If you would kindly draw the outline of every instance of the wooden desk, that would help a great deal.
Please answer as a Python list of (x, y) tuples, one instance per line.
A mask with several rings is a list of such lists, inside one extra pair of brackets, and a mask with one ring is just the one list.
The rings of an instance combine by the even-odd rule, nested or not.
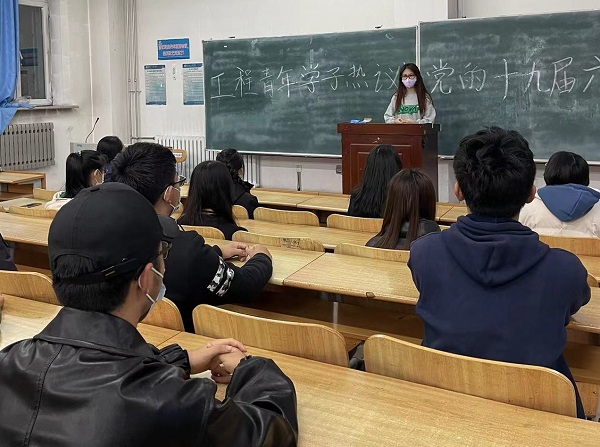
[[(329, 253), (325, 254), (291, 275), (282, 282), (285, 286), (319, 291), (350, 296), (396, 303), (416, 305), (420, 295), (413, 282), (411, 273), (406, 263), (363, 258), (352, 256)], [(584, 332), (600, 333), (600, 288), (593, 288), (590, 302), (579, 310), (572, 318), (568, 328)]]
[(284, 282), (285, 286), (314, 290), (331, 293), (415, 305), (418, 299), (419, 294), (413, 282), (411, 274), (406, 263), (371, 259), (354, 256), (326, 253), (325, 254), (287, 278)]
[(11, 198), (33, 194), (33, 187), (35, 182), (40, 181), (41, 185), (41, 188), (46, 189), (46, 174), (26, 171), (0, 171), (0, 196), (6, 198)]
[(588, 272), (590, 274), (600, 282), (600, 257), (592, 256), (586, 256), (578, 255), (578, 257)]
[[(529, 446), (562, 447), (574, 445), (580, 446), (595, 446), (600, 435), (600, 424), (519, 407), (358, 371), (249, 347), (250, 354), (272, 358), (293, 382), (297, 390), (299, 426), (299, 446), (354, 446), (369, 447), (392, 446)], [(166, 343), (177, 343), (187, 349), (199, 347), (211, 340), (199, 335), (180, 333)], [(224, 399), (225, 386), (219, 384), (217, 398)]]
[[(325, 253), (308, 251), (286, 248), (269, 246), (268, 248), (273, 257), (273, 273), (269, 283), (281, 286), (286, 278), (312, 262)], [(205, 239), (208, 244), (212, 245), (223, 246), (232, 242), (227, 241), (212, 239)], [(239, 261), (232, 262), (239, 267), (244, 264)]]
[(35, 208), (43, 208), (43, 205), (48, 202), (39, 199), (23, 197), (24, 198), (17, 198), (4, 201), (0, 202), (0, 206), (4, 207), (5, 212), (8, 212), (10, 206), (15, 206), (19, 207), (32, 204), (40, 204)]
[(334, 249), (338, 244), (345, 243), (365, 245), (368, 240), (373, 237), (376, 233), (369, 233), (323, 227), (304, 225), (281, 224), (272, 222), (246, 219), (238, 221), (238, 225), (253, 233), (268, 235), (290, 237), (306, 237), (320, 241), (326, 249)]
[[(42, 331), (47, 325), (56, 315), (61, 307), (54, 305), (21, 298), (8, 295), (4, 295), (5, 303), (3, 310), (3, 316), (0, 326), (0, 349), (10, 344), (23, 339), (30, 338)], [(139, 324), (138, 329), (147, 342), (157, 346), (166, 342), (180, 332), (177, 331), (144, 324)]]
[(452, 207), (452, 208), (439, 217), (438, 221), (442, 223), (455, 223), (459, 217), (463, 216), (468, 214), (468, 208), (464, 205), (456, 205)]
[(47, 246), (48, 240), (48, 232), (52, 220), (44, 218), (37, 218), (7, 213), (0, 213), (0, 231), (5, 240), (24, 243), (41, 246)]
[(440, 221), (440, 218), (446, 213), (452, 209), (454, 205), (449, 203), (443, 203), (439, 202), (436, 205), (435, 221)]
[(294, 208), (299, 204), (309, 199), (318, 197), (318, 193), (296, 191), (274, 190), (269, 190), (257, 188), (251, 191), (252, 194), (256, 196), (259, 202), (259, 206), (266, 205)]
[(343, 214), (347, 213), (349, 204), (349, 196), (345, 195), (318, 195), (302, 202), (297, 205), (297, 208), (302, 209), (320, 211), (326, 211)]

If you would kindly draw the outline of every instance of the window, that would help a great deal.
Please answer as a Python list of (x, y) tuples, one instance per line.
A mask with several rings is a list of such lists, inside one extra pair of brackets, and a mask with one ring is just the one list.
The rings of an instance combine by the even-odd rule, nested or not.
[(46, 0), (19, 0), (20, 74), (17, 89), (16, 96), (35, 105), (52, 105), (52, 95), (50, 85), (49, 63), (48, 59), (49, 49), (48, 18), (48, 6)]

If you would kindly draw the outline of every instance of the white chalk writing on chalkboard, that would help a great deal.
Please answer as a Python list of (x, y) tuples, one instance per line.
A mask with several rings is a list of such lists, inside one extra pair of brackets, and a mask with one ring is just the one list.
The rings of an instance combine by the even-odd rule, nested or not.
[[(400, 66), (390, 67), (382, 67), (377, 63), (377, 70), (374, 74), (365, 69), (362, 64), (351, 64), (346, 68), (338, 66), (321, 70), (319, 63), (312, 62), (308, 66), (302, 65), (300, 70), (294, 70), (285, 66), (265, 67), (254, 77), (251, 69), (236, 66), (237, 72), (234, 77), (228, 77), (233, 73), (221, 72), (211, 78), (211, 101), (223, 98), (243, 98), (247, 96), (267, 96), (271, 98), (278, 92), (288, 98), (296, 91), (301, 89), (312, 94), (316, 92), (320, 85), (337, 92), (341, 85), (353, 90), (369, 89), (379, 93), (382, 89), (396, 91)], [(482, 89), (485, 82), (485, 71), (481, 80), (481, 70), (474, 67), (464, 74), (466, 83), (470, 83), (476, 89)], [(482, 86), (476, 86), (476, 82), (482, 82)], [(229, 92), (225, 86), (231, 85)], [(262, 82), (262, 93), (260, 86)], [(258, 79), (258, 83), (253, 80)]]
[[(548, 93), (550, 97), (556, 94), (572, 93), (581, 83), (571, 67), (574, 61), (573, 57), (567, 56), (552, 62), (541, 69), (542, 64), (538, 61), (533, 61), (530, 70), (522, 73), (512, 67), (507, 59), (502, 58), (504, 71), (502, 74), (496, 74), (492, 77), (504, 83), (504, 93), (502, 100), (507, 98), (510, 90), (512, 78), (527, 78), (523, 92), (537, 91), (539, 93)], [(473, 90), (480, 93), (484, 89), (488, 80), (488, 70), (468, 62), (464, 66), (465, 71), (458, 75), (458, 83), (454, 81), (456, 71), (450, 62), (439, 59), (439, 63), (432, 64), (432, 70), (426, 71), (426, 75), (433, 78), (435, 82), (431, 90), (432, 93), (437, 92), (447, 96), (452, 93), (454, 87), (459, 87), (463, 90)], [(600, 70), (600, 57), (594, 56), (597, 65), (582, 69), (590, 75), (581, 92), (587, 92), (594, 80), (596, 70)], [(546, 81), (549, 87), (542, 87), (542, 73), (552, 73), (552, 82)], [(533, 83), (535, 89), (531, 88)]]

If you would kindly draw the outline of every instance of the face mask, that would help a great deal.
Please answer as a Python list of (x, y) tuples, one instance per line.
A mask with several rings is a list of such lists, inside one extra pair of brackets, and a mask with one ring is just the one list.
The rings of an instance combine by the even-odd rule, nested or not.
[(415, 85), (417, 81), (417, 79), (403, 79), (402, 82), (406, 88), (413, 88)]
[[(154, 299), (147, 293), (145, 294), (149, 301), (152, 303), (150, 308), (148, 312), (150, 312), (153, 308), (157, 302), (164, 298), (166, 291), (166, 286), (165, 286), (163, 281), (161, 281), (160, 289), (156, 299)], [(161, 280), (164, 278), (164, 275), (162, 274), (153, 267), (152, 266), (152, 271), (156, 274), (161, 278)], [(138, 285), (142, 288), (140, 284), (138, 278)]]
[[(169, 215), (170, 216), (176, 212), (180, 208), (181, 204), (181, 196), (178, 202), (175, 206), (168, 202), (166, 198), (166, 190), (165, 193), (163, 197), (163, 200), (169, 204), (172, 208), (172, 210)], [(181, 191), (177, 188), (173, 188), (176, 189), (179, 191)]]

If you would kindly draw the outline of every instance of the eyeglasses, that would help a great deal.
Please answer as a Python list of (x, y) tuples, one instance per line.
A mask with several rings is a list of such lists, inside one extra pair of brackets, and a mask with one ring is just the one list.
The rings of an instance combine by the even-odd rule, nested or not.
[(185, 184), (186, 180), (187, 180), (185, 176), (179, 175), (178, 176), (178, 181), (176, 181), (171, 183), (170, 182), (168, 186), (179, 187), (179, 188)]
[(172, 246), (172, 244), (170, 243), (165, 241), (161, 241), (162, 248), (161, 249), (161, 250), (156, 257), (158, 258), (158, 257), (162, 255), (163, 259), (166, 260), (168, 256), (170, 250)]
[(412, 80), (416, 79), (416, 75), (412, 74), (414, 75), (402, 75), (402, 79), (405, 80), (409, 79)]

